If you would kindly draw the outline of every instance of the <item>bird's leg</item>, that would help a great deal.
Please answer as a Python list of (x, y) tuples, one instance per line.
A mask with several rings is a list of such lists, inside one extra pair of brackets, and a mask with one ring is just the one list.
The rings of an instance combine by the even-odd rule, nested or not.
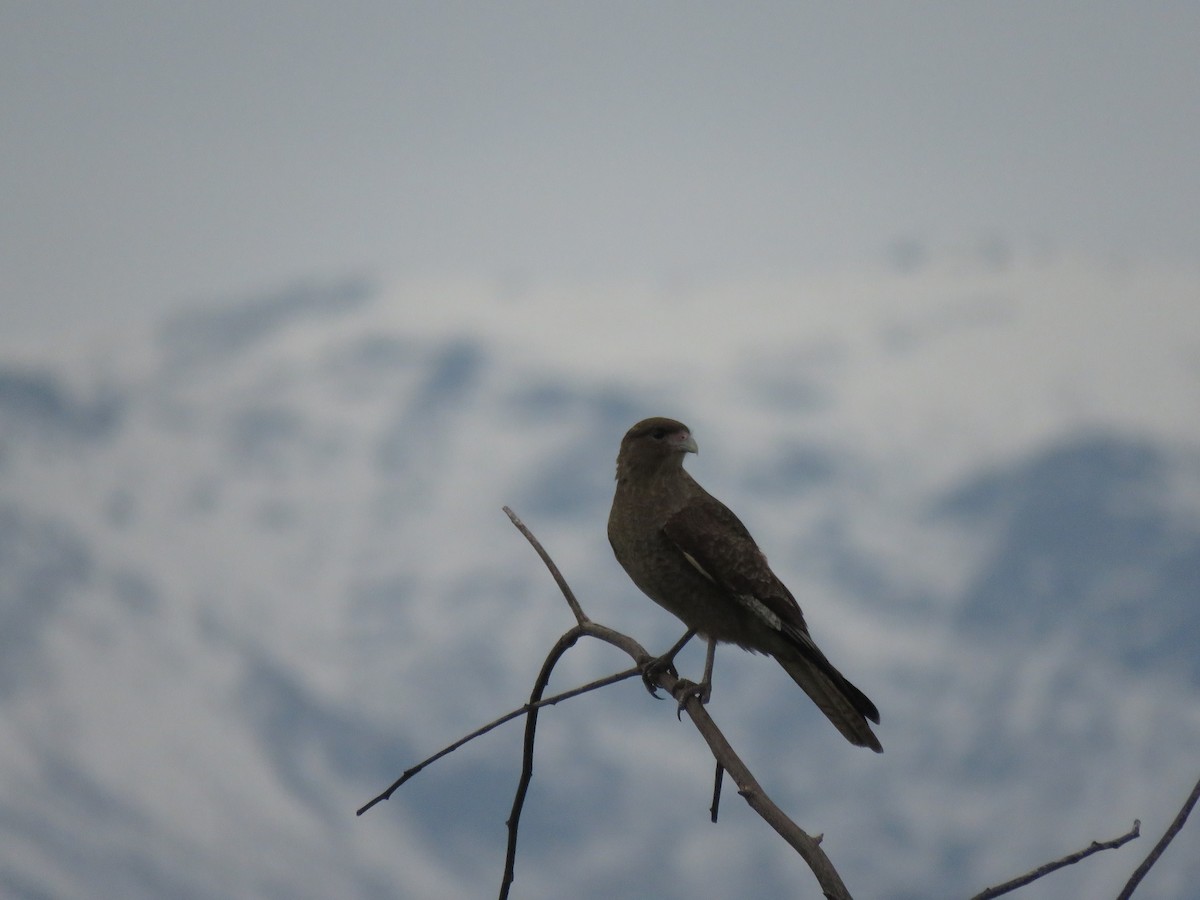
[(658, 657), (649, 659), (641, 664), (641, 673), (643, 682), (646, 688), (652, 696), (658, 697), (655, 681), (660, 673), (667, 671), (677, 674), (674, 669), (673, 662), (674, 658), (682, 649), (696, 634), (696, 629), (689, 629), (667, 652)]
[(705, 668), (701, 684), (703, 695), (700, 699), (702, 704), (706, 704), (711, 696), (711, 691), (712, 675), (715, 657), (716, 640), (710, 637), (707, 644)]
[(707, 704), (711, 696), (711, 684), (713, 667), (715, 658), (716, 640), (710, 637), (707, 640), (706, 660), (703, 677), (699, 684), (682, 679), (676, 684), (674, 695), (679, 703), (677, 714), (681, 715), (687, 700), (694, 695), (702, 705)]

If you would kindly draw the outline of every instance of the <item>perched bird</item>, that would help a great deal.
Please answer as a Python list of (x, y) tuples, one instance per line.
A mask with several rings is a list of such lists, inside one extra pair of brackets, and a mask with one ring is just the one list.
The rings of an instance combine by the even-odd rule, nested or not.
[(702, 701), (708, 700), (715, 643), (731, 643), (773, 656), (851, 744), (882, 752), (881, 744), (866, 721), (880, 722), (876, 706), (832, 665), (811, 638), (799, 605), (768, 565), (767, 560), (741, 521), (724, 505), (706, 491), (682, 468), (685, 455), (699, 450), (687, 426), (668, 418), (649, 418), (634, 425), (623, 438), (617, 460), (616, 489), (608, 523), (608, 536), (618, 561), (641, 591), (709, 641), (704, 678), (697, 690)]

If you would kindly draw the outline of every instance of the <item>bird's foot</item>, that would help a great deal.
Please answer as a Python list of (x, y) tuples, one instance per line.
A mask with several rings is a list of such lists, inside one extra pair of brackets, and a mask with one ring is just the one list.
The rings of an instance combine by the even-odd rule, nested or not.
[(669, 653), (662, 656), (648, 659), (641, 663), (641, 675), (644, 685), (650, 694), (657, 699), (662, 699), (657, 692), (658, 688), (657, 681), (658, 677), (665, 672), (678, 676), (673, 663), (674, 653)]
[(689, 700), (693, 697), (699, 701), (701, 705), (706, 705), (711, 697), (711, 682), (707, 681), (696, 683), (686, 679), (678, 679), (672, 693), (678, 703), (677, 718), (680, 718)]
[(689, 629), (667, 652), (658, 657), (644, 660), (640, 662), (643, 682), (649, 693), (657, 699), (659, 699), (657, 692), (657, 677), (665, 672), (677, 677), (678, 673), (673, 664), (674, 658), (682, 649), (696, 634), (695, 629)]

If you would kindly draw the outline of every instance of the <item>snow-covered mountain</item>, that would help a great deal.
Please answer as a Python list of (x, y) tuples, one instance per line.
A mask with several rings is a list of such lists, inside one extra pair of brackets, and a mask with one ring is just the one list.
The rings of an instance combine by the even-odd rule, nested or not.
[[(882, 758), (849, 747), (773, 664), (729, 648), (719, 654), (711, 712), (769, 792), (823, 844), (856, 895), (893, 898), (962, 897), (1142, 821), (1146, 837), (1039, 882), (1023, 898), (1114, 895), (1200, 775), (1200, 308), (1197, 273), (1100, 266), (1087, 260), (947, 261), (920, 267), (757, 285), (537, 287), (517, 283), (323, 284), (182, 314), (135, 335), (0, 358), (0, 893), (14, 897), (342, 898), (491, 896), (500, 884), (507, 813), (519, 770), (520, 725), (510, 725), (448, 756), (360, 819), (353, 811), (420, 758), (523, 701), (546, 650), (572, 620), (547, 573), (499, 509), (510, 504), (545, 544), (592, 616), (663, 650), (682, 628), (636, 592), (612, 559), (604, 533), (617, 442), (642, 415), (672, 415), (690, 424), (703, 452), (688, 468), (743, 517), (803, 606), (819, 644), (882, 709)], [(514, 897), (639, 897), (815, 896), (816, 886), (804, 865), (729, 792), (718, 826), (707, 822), (712, 758), (689, 726), (631, 682), (545, 712), (521, 838)], [(1191, 826), (1151, 876), (1148, 896), (1189, 897), (1200, 880), (1199, 830)], [(611, 649), (583, 644), (568, 654), (552, 686), (568, 687), (626, 666)]]

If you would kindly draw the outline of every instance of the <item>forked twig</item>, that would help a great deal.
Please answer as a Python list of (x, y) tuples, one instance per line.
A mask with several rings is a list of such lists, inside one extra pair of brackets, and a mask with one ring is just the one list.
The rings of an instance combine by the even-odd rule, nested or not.
[(1183, 827), (1190, 813), (1200, 798), (1200, 781), (1197, 781), (1190, 794), (1167, 830), (1145, 859), (1135, 871), (1116, 900), (1127, 900), (1150, 869), (1157, 861), (1170, 843)]
[[(688, 684), (669, 670), (655, 667), (651, 673), (655, 684), (677, 697), (723, 769), (728, 772), (738, 786), (739, 793), (758, 814), (800, 854), (817, 878), (826, 897), (832, 900), (851, 900), (851, 896), (833, 865), (819, 845), (820, 841), (804, 832), (768, 796), (733, 749), (693, 692), (687, 691)], [(573, 611), (579, 624), (561, 638), (547, 659), (534, 690), (538, 691), (559, 657), (581, 636), (595, 637), (622, 649), (640, 666), (646, 667), (655, 661), (635, 639), (588, 620), (561, 575), (540, 543), (509, 508), (505, 506), (504, 511), (533, 547), (548, 568)], [(532, 744), (536, 725), (531, 723), (536, 715), (534, 710), (527, 721), (523, 769), (509, 822), (509, 849), (500, 897), (504, 900), (514, 877), (516, 825), (532, 773)], [(683, 689), (677, 696), (677, 687)]]
[[(499, 895), (500, 900), (507, 898), (515, 877), (516, 844), (520, 818), (532, 777), (534, 741), (536, 737), (537, 710), (548, 703), (539, 699), (550, 678), (554, 667), (568, 649), (584, 636), (596, 638), (621, 648), (640, 663), (634, 669), (619, 673), (623, 679), (639, 673), (645, 677), (645, 666), (654, 661), (637, 642), (628, 637), (589, 620), (586, 618), (559, 638), (545, 660), (537, 678), (526, 708), (530, 710), (527, 718), (522, 755), (522, 769), (509, 818), (506, 822), (508, 837), (504, 872)], [(536, 539), (527, 533), (527, 537), (534, 543)], [(611, 675), (609, 680), (622, 680)]]

